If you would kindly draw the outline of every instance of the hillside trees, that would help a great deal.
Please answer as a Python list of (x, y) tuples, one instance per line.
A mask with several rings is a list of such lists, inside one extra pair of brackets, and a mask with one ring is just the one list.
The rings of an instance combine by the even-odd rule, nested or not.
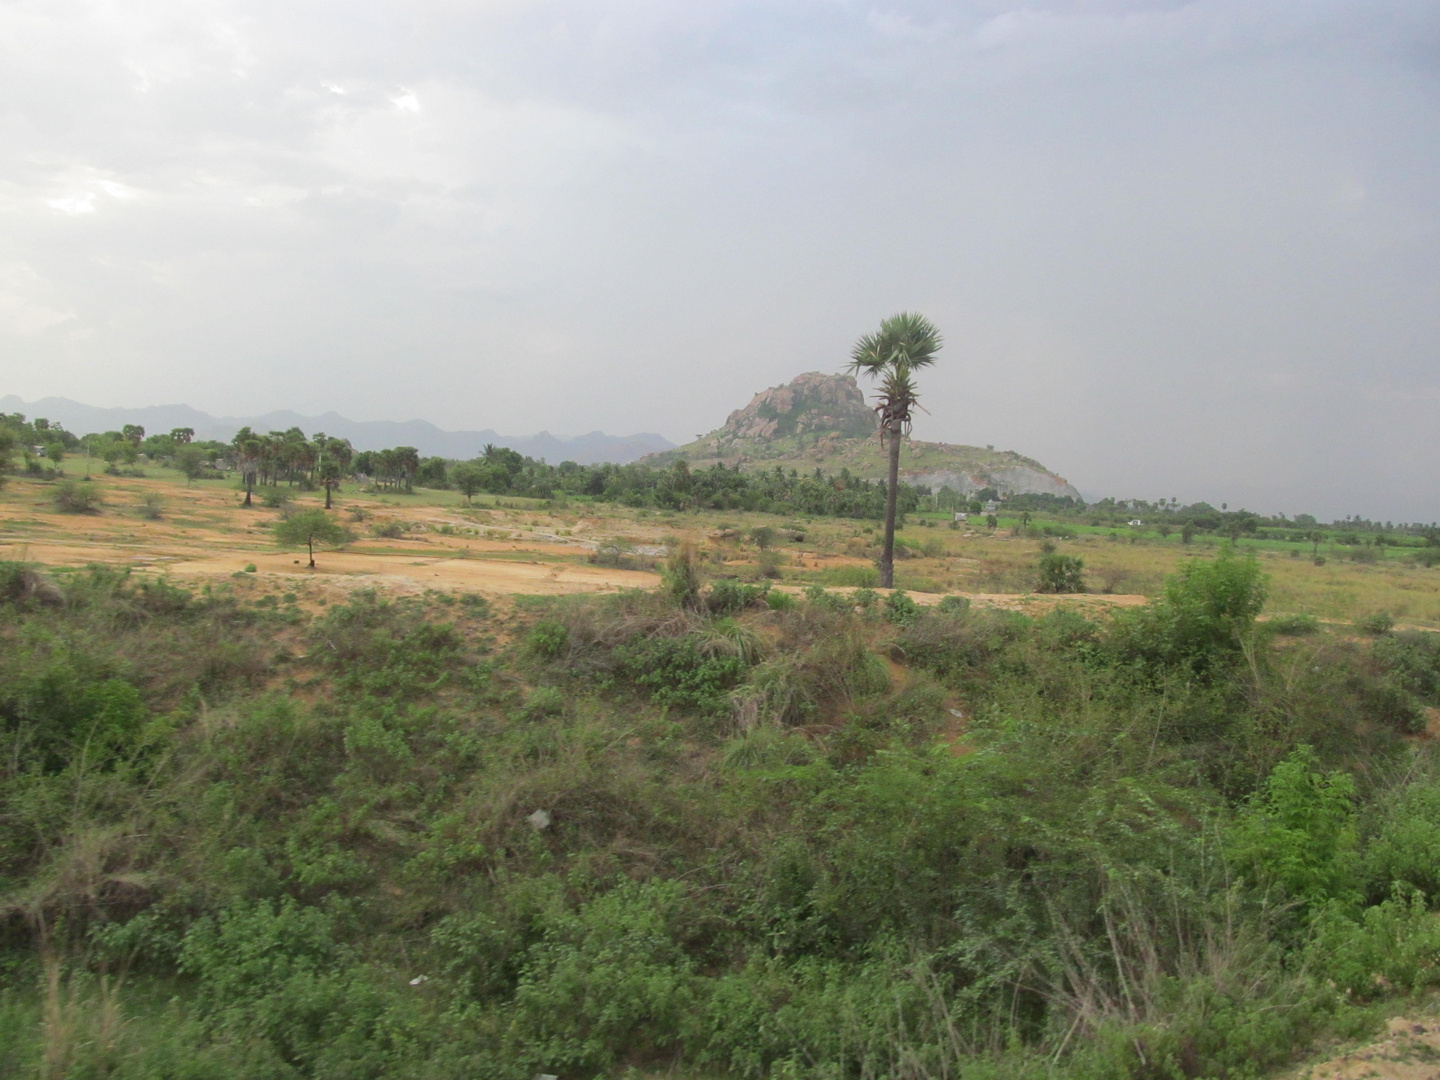
[(942, 342), (939, 332), (927, 318), (916, 312), (901, 312), (883, 321), (878, 332), (863, 336), (854, 344), (849, 371), (856, 375), (865, 374), (879, 384), (876, 409), (882, 443), (889, 450), (887, 491), (883, 548), (879, 563), (881, 587), (893, 587), (894, 538), (899, 482), (899, 455), (901, 439), (910, 432), (912, 420), (911, 410), (918, 405), (918, 394), (913, 377), (914, 372), (933, 364)]

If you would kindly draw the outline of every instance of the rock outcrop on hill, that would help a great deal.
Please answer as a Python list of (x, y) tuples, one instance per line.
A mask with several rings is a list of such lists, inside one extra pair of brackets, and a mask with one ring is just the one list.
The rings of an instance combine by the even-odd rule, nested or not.
[[(842, 468), (865, 478), (879, 478), (885, 474), (885, 456), (877, 438), (875, 413), (852, 376), (808, 372), (787, 384), (762, 391), (745, 407), (734, 411), (720, 428), (686, 445), (641, 458), (643, 464), (666, 465), (682, 459), (699, 468), (719, 461), (747, 468), (784, 467), (838, 473)], [(944, 486), (966, 495), (991, 487), (1003, 495), (1040, 493), (1081, 498), (1077, 489), (1036, 461), (1014, 452), (962, 445), (906, 440), (900, 461), (903, 480), (937, 490)]]
[(712, 449), (720, 455), (730, 448), (752, 440), (774, 440), (809, 434), (864, 438), (874, 434), (876, 420), (854, 378), (812, 372), (799, 375), (787, 385), (768, 389), (757, 394), (748, 405), (731, 413), (725, 424), (710, 440)]

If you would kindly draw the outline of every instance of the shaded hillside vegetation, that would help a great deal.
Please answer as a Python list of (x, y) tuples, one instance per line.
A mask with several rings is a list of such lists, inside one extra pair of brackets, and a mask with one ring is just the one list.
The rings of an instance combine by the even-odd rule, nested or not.
[(709, 585), (682, 552), (659, 593), (527, 600), (501, 611), (470, 595), (390, 599), (370, 592), (309, 610), (249, 579), (196, 592), (99, 568), (54, 578), (15, 563), (0, 566), (0, 946), (0, 1076), (432, 1078), (618, 1075), (628, 1069), (740, 1077), (1240, 1077), (1285, 1061), (1319, 1031), (1364, 1027), (1365, 1003), (1440, 982), (1431, 898), (1440, 895), (1440, 769), (1419, 733), (1440, 697), (1440, 647), (1427, 635), (1280, 637), (1256, 621), (1265, 585), (1255, 562), (1228, 555), (1187, 565), (1155, 603), (1098, 624), (1061, 609), (1043, 618), (816, 590), (802, 601), (726, 580)]
[[(866, 479), (885, 476), (885, 455), (876, 437), (876, 417), (853, 376), (810, 372), (798, 376), (788, 384), (758, 393), (747, 407), (733, 411), (723, 426), (691, 443), (642, 458), (640, 463), (663, 467), (681, 459), (697, 467), (719, 462), (748, 469), (781, 467), (809, 473), (818, 468), (827, 473), (846, 472)], [(946, 486), (964, 496), (989, 488), (1001, 494), (1043, 494), (1082, 501), (1078, 490), (1039, 463), (1016, 452), (906, 439), (902, 453), (902, 477), (908, 484), (939, 489)]]

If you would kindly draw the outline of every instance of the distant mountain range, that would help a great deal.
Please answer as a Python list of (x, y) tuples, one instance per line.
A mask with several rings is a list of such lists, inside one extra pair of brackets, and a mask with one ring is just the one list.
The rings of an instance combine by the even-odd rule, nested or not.
[[(733, 411), (723, 426), (691, 443), (649, 455), (641, 464), (665, 467), (680, 459), (700, 468), (720, 461), (747, 469), (790, 468), (808, 472), (817, 467), (831, 474), (847, 468), (853, 475), (868, 479), (884, 478), (887, 470), (886, 455), (876, 436), (876, 415), (852, 376), (811, 372), (757, 394), (747, 407)], [(1001, 494), (1046, 494), (1081, 499), (1080, 494), (1067, 480), (1030, 458), (1013, 451), (905, 439), (901, 455), (901, 477), (905, 481), (937, 490), (945, 486), (966, 495), (990, 488)]]
[(183, 404), (132, 408), (98, 408), (55, 396), (28, 403), (10, 394), (0, 398), (0, 411), (57, 421), (76, 435), (120, 429), (127, 424), (139, 424), (151, 435), (182, 427), (193, 428), (197, 438), (227, 441), (245, 425), (258, 432), (283, 431), (296, 426), (310, 436), (320, 431), (330, 436), (348, 439), (357, 450), (375, 450), (398, 446), (414, 446), (422, 455), (464, 460), (477, 456), (486, 444), (502, 446), (553, 464), (568, 460), (582, 464), (613, 463), (624, 464), (675, 445), (654, 432), (614, 437), (598, 431), (570, 438), (559, 437), (543, 431), (532, 436), (506, 436), (489, 429), (477, 431), (445, 431), (426, 421), (353, 421), (332, 412), (317, 417), (282, 410), (252, 417), (216, 417)]

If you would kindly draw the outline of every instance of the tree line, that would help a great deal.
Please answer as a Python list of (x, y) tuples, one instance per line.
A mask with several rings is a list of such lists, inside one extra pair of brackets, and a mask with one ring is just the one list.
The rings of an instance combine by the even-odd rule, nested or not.
[[(886, 483), (855, 478), (847, 469), (831, 476), (818, 469), (807, 475), (778, 467), (748, 473), (722, 464), (693, 471), (684, 461), (667, 468), (614, 464), (582, 465), (568, 461), (553, 465), (492, 444), (468, 462), (423, 455), (413, 446), (357, 451), (349, 441), (318, 432), (309, 437), (299, 428), (261, 433), (243, 427), (230, 441), (197, 440), (193, 429), (184, 427), (148, 434), (140, 424), (78, 436), (56, 421), (0, 413), (0, 475), (10, 470), (17, 455), (23, 472), (40, 477), (69, 455), (84, 453), (113, 473), (139, 465), (141, 459), (174, 467), (193, 480), (239, 474), (249, 506), (254, 488), (286, 484), (333, 494), (345, 482), (391, 492), (418, 488), (459, 490), (468, 498), (480, 493), (544, 499), (588, 497), (636, 508), (741, 510), (882, 520), (885, 510)], [(1440, 546), (1440, 525), (1372, 520), (1353, 515), (1326, 524), (1307, 514), (1270, 516), (1201, 502), (1183, 505), (1175, 498), (1155, 500), (1106, 498), (1093, 502), (1047, 493), (1005, 494), (992, 487), (969, 493), (897, 483), (897, 513), (902, 516), (920, 510), (979, 512), (992, 499), (1007, 513), (1039, 514), (1121, 528), (1137, 518), (1161, 531), (1298, 542), (1407, 547)]]

